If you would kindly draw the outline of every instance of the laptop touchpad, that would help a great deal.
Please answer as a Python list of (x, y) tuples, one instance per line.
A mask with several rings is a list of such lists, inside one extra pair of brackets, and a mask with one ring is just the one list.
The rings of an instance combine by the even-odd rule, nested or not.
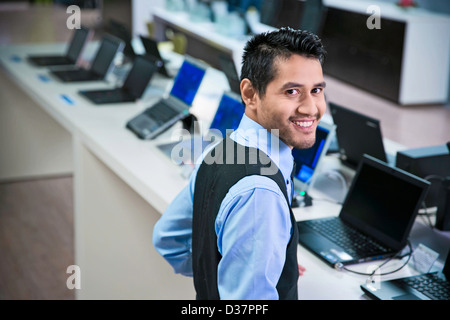
[(406, 293), (408, 294), (405, 294), (393, 297), (393, 300), (421, 300), (420, 298), (410, 293)]

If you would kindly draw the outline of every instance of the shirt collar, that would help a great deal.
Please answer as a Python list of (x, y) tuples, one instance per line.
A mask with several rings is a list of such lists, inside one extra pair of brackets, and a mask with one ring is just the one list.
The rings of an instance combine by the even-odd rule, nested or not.
[(230, 138), (242, 145), (250, 147), (258, 148), (269, 156), (271, 160), (275, 163), (282, 173), (285, 179), (290, 179), (293, 166), (293, 161), (292, 150), (282, 141), (276, 136), (272, 134), (258, 123), (248, 117), (244, 114), (239, 125), (238, 129), (231, 134)]

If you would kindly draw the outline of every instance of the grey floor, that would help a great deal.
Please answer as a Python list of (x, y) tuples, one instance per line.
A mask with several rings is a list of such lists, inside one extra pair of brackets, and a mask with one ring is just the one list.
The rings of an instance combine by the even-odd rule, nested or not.
[[(7, 182), (0, 183), (0, 299), (74, 299), (74, 292), (66, 288), (66, 268), (73, 263), (73, 201), (72, 176), (36, 180)], [(400, 106), (372, 95), (341, 82), (327, 77), (327, 96), (329, 100), (375, 117), (381, 121), (383, 136), (412, 148), (446, 143), (450, 138), (450, 105), (434, 105)], [(66, 27), (67, 14), (64, 7), (22, 5), (10, 7), (0, 4), (0, 45), (19, 43), (65, 41), (70, 37), (70, 31)], [(129, 1), (103, 1), (108, 4), (103, 13), (104, 17), (116, 17), (124, 23), (130, 23), (130, 12)], [(0, 96), (0, 104), (5, 103)], [(86, 19), (95, 19), (94, 15)]]

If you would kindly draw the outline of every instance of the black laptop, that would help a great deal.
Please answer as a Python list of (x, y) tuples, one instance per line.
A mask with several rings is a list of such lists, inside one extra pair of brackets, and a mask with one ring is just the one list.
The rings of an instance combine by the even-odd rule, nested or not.
[(331, 102), (330, 101), (329, 106), (333, 121), (336, 125), (336, 136), (342, 163), (352, 168), (356, 168), (363, 154), (367, 154), (385, 162), (389, 162), (385, 150), (380, 125), (380, 121), (376, 119), (341, 106)]
[(174, 75), (170, 74), (165, 65), (166, 60), (164, 60), (159, 51), (158, 47), (158, 43), (153, 39), (140, 35), (140, 38), (146, 52), (146, 55), (152, 56), (155, 60), (158, 66), (158, 69), (159, 73), (167, 77), (172, 78), (173, 76)]
[(126, 25), (114, 19), (109, 19), (107, 27), (108, 33), (120, 39), (124, 42), (123, 54), (128, 61), (132, 61), (137, 55), (134, 50), (132, 43), (132, 35), (130, 31)]
[(58, 78), (63, 82), (97, 81), (104, 80), (109, 70), (112, 68), (114, 59), (117, 53), (121, 51), (124, 45), (123, 41), (118, 38), (109, 35), (103, 36), (103, 38), (91, 65), (89, 69), (79, 68), (64, 70), (52, 70), (51, 74)]
[(120, 103), (129, 102), (134, 102), (141, 97), (148, 85), (157, 67), (152, 59), (142, 56), (136, 56), (134, 60), (133, 65), (121, 87), (112, 89), (86, 90), (79, 91), (79, 93), (87, 98), (91, 101), (96, 104)]
[(30, 63), (36, 66), (44, 67), (51, 66), (63, 66), (76, 65), (86, 44), (87, 44), (92, 34), (91, 30), (87, 28), (82, 27), (74, 32), (65, 55), (31, 55), (27, 58)]
[(206, 72), (207, 66), (198, 60), (190, 57), (186, 56), (180, 68), (172, 86), (169, 96), (160, 100), (155, 104), (133, 118), (127, 122), (126, 127), (142, 139), (152, 139), (156, 137), (174, 124), (179, 120), (183, 119), (189, 116), (189, 111), (204, 76)]
[(230, 56), (223, 55), (219, 55), (219, 61), (221, 68), (225, 75), (232, 91), (238, 94), (240, 94), (240, 81), (233, 58)]
[(373, 299), (382, 300), (450, 300), (450, 250), (449, 250), (443, 270), (439, 272), (430, 272), (415, 276), (401, 278), (393, 280), (383, 281), (376, 283), (367, 283), (359, 287), (370, 297)]
[(418, 211), (426, 195), (430, 183), (409, 173), (389, 165), (371, 156), (363, 155), (338, 217), (334, 217), (301, 221), (297, 222), (299, 233), (299, 243), (333, 267), (386, 258), (394, 255), (404, 248)]

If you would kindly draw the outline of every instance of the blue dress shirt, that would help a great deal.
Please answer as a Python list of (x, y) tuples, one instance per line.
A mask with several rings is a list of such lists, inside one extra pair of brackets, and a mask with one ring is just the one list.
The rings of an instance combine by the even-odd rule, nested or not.
[[(262, 175), (244, 177), (231, 188), (223, 200), (216, 218), (215, 226), (218, 250), (222, 256), (218, 266), (218, 290), (221, 299), (279, 299), (276, 287), (285, 263), (286, 250), (292, 230), (289, 207), (283, 194), (276, 183), (271, 179)], [(176, 273), (192, 277), (192, 223), (194, 188), (197, 171), (201, 161), (197, 161), (197, 165), (190, 178), (189, 183), (176, 197), (156, 224), (153, 231), (153, 243), (156, 249), (171, 265)], [(291, 202), (292, 182), (290, 176), (293, 165), (291, 149), (274, 135), (270, 133), (257, 123), (244, 115), (237, 130), (229, 137), (241, 145), (258, 148), (267, 154), (280, 170), (285, 179), (289, 197)]]

